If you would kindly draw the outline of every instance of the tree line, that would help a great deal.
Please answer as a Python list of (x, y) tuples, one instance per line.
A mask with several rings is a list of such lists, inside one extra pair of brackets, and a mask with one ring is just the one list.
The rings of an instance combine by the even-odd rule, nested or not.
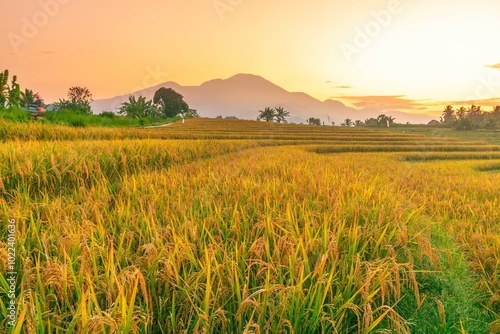
[[(363, 126), (374, 127), (391, 127), (394, 123), (396, 118), (382, 114), (375, 118), (369, 118), (364, 121), (358, 120), (354, 121), (350, 118), (346, 118), (343, 123), (340, 124), (340, 126), (352, 127), (353, 126), (359, 127)], [(290, 115), (290, 113), (280, 106), (275, 108), (267, 107), (262, 110), (259, 110), (259, 114), (256, 120), (263, 120), (269, 122), (287, 123), (287, 119)], [(317, 125), (315, 126), (326, 125), (320, 118), (310, 117), (305, 121), (310, 125)], [(331, 125), (336, 125), (335, 122), (331, 122)]]
[(141, 118), (150, 117), (154, 119), (159, 119), (172, 118), (179, 115), (183, 118), (195, 117), (199, 116), (196, 110), (190, 108), (183, 98), (183, 96), (171, 88), (162, 87), (156, 91), (152, 100), (147, 100), (144, 96), (139, 96), (136, 100), (135, 96), (129, 96), (129, 101), (123, 103), (119, 111), (120, 114), (133, 118)]
[(263, 109), (265, 110), (259, 110), (259, 115), (256, 120), (263, 120), (267, 122), (271, 122), (275, 121), (279, 123), (287, 123), (287, 117), (289, 117), (290, 113), (280, 106), (280, 107), (273, 108), (267, 107)]
[(0, 72), (0, 109), (13, 108), (18, 108), (23, 107), (28, 108), (29, 104), (34, 103), (34, 94), (32, 90), (21, 91), (20, 85), (17, 82), (17, 76), (13, 75), (9, 85), (9, 71), (7, 70), (2, 71), (4, 72)]
[(441, 124), (451, 127), (457, 130), (471, 130), (478, 129), (493, 130), (500, 129), (500, 106), (495, 106), (492, 111), (484, 111), (481, 106), (473, 105), (467, 108), (463, 106), (457, 109), (450, 105), (447, 105), (444, 110), (441, 117)]
[[(130, 95), (127, 102), (122, 103), (117, 114), (134, 119), (150, 118), (156, 120), (160, 120), (180, 116), (184, 118), (194, 117), (198, 117), (197, 111), (191, 108), (184, 100), (183, 96), (171, 88), (162, 87), (156, 91), (152, 100), (147, 100), (142, 96), (136, 97)], [(30, 106), (38, 102), (43, 104), (43, 100), (29, 88), (22, 91), (15, 75), (9, 81), (9, 70), (4, 70), (0, 75), (0, 110), (20, 111), (29, 112)], [(87, 87), (74, 86), (69, 88), (66, 98), (52, 104), (50, 109), (56, 112), (62, 112), (71, 113), (79, 115), (93, 115), (91, 104), (93, 100), (92, 94)], [(113, 116), (116, 114), (112, 111), (102, 113), (106, 116)]]

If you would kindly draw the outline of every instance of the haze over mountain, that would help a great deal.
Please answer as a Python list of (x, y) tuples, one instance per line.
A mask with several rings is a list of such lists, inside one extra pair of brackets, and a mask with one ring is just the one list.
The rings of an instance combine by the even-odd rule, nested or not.
[(208, 81), (198, 86), (182, 86), (174, 82), (168, 82), (128, 94), (107, 99), (97, 100), (92, 103), (93, 111), (99, 113), (106, 111), (117, 111), (123, 102), (127, 102), (130, 95), (141, 96), (152, 99), (156, 91), (161, 87), (171, 88), (183, 95), (185, 100), (192, 109), (196, 109), (201, 117), (234, 116), (243, 119), (256, 119), (258, 112), (266, 107), (274, 107), (281, 106), (290, 112), (289, 122), (298, 123), (304, 123), (308, 117), (316, 117), (327, 123), (329, 119), (337, 124), (341, 123), (344, 119), (349, 118), (353, 120), (364, 120), (371, 117), (376, 117), (383, 113), (395, 117), (397, 123), (426, 123), (435, 118), (431, 115), (413, 114), (397, 111), (388, 111), (376, 108), (355, 109), (335, 100), (329, 99), (325, 101), (320, 101), (302, 92), (290, 92), (259, 76), (248, 74), (238, 74), (226, 79), (217, 79)]

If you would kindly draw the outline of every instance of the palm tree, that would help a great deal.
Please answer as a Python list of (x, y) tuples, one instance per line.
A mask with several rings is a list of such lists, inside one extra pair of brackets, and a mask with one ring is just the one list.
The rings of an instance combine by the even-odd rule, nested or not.
[(499, 123), (500, 121), (500, 106), (496, 106), (490, 114), (490, 117), (498, 121)]
[(477, 115), (482, 113), (481, 106), (478, 106), (472, 105), (467, 111), (470, 117), (471, 116)]
[(448, 124), (454, 122), (456, 119), (455, 112), (454, 108), (450, 105), (448, 105), (443, 112), (442, 117), (442, 123)]
[(135, 96), (129, 96), (129, 102), (122, 103), (122, 106), (118, 112), (132, 118), (141, 118), (151, 116), (154, 118), (157, 116), (157, 108), (153, 105), (151, 100), (147, 101), (145, 97), (141, 96), (136, 100)]
[(34, 103), (35, 99), (34, 98), (34, 94), (32, 90), (27, 89), (26, 88), (24, 92), (21, 92), (21, 105), (24, 107), (29, 108), (29, 105)]
[(20, 107), (21, 99), (21, 91), (20, 86), (17, 82), (17, 77), (15, 74), (12, 78), (11, 86), (8, 92), (9, 96), (9, 106), (12, 107), (18, 108)]
[(462, 119), (466, 117), (467, 109), (463, 106), (459, 108), (456, 112), (456, 116), (458, 116), (458, 118)]
[(485, 114), (484, 115), (482, 108), (481, 110), (481, 106), (477, 106), (473, 105), (468, 109), (468, 114), (467, 116), (475, 126), (477, 126), (481, 127), (482, 123), (484, 122)]
[(349, 127), (353, 125), (354, 125), (354, 124), (351, 119), (348, 118), (343, 121), (345, 122), (340, 125), (344, 126)]
[(354, 125), (357, 127), (363, 126), (365, 124), (360, 120), (356, 120)]
[(377, 123), (379, 127), (388, 127), (387, 115), (382, 114), (377, 117)]
[(282, 123), (287, 123), (287, 122), (286, 118), (289, 117), (290, 113), (280, 106), (280, 107), (275, 108), (275, 116), (278, 123), (284, 122)]
[(379, 115), (376, 120), (377, 126), (382, 127), (389, 127), (394, 124), (395, 118), (391, 116), (387, 116), (383, 114)]
[(260, 120), (264, 120), (268, 122), (272, 122), (276, 116), (275, 111), (273, 108), (267, 107), (263, 110), (259, 110), (259, 114), (260, 113), (257, 119)]
[(395, 118), (391, 116), (387, 116), (386, 118), (388, 123), (388, 127), (392, 126), (394, 124)]

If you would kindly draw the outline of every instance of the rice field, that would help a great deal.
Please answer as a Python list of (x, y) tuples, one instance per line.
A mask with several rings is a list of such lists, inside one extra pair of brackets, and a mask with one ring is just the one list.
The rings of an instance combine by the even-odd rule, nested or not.
[(9, 333), (500, 333), (500, 146), (494, 144), (500, 134), (491, 132), (491, 142), (474, 140), (363, 129), (204, 119), (194, 119), (164, 127), (151, 129), (71, 128), (32, 123), (19, 124), (0, 121), (0, 216), (0, 271), (9, 272), (8, 221), (16, 221), (16, 243), (15, 326), (9, 324), (10, 284), (4, 275), (0, 276), (0, 330)]

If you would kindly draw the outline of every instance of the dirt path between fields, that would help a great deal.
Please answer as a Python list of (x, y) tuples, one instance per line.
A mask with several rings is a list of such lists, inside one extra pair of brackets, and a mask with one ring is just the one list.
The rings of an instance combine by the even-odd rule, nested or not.
[(144, 127), (145, 129), (152, 128), (157, 128), (169, 126), (175, 123), (166, 123), (168, 124), (164, 124), (155, 126), (148, 126)]

